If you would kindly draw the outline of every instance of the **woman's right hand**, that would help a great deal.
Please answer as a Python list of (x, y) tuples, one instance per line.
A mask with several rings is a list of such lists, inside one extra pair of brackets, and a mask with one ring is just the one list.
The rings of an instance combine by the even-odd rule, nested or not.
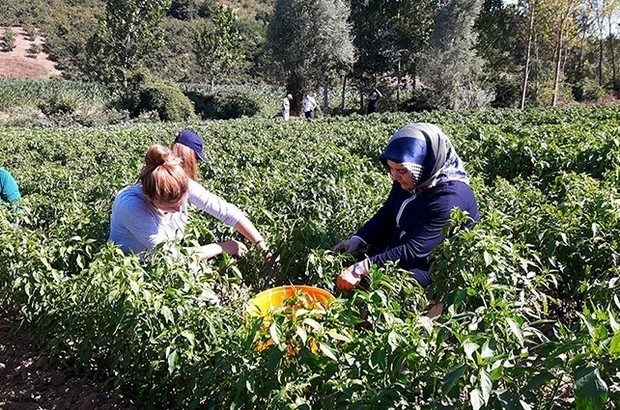
[(357, 236), (353, 236), (349, 238), (340, 242), (331, 248), (332, 251), (337, 252), (348, 254), (355, 252), (360, 246), (363, 242), (361, 238)]
[(242, 257), (246, 254), (248, 250), (246, 246), (242, 242), (234, 240), (228, 241), (219, 243), (219, 244), (223, 251), (231, 255), (235, 255), (241, 257)]

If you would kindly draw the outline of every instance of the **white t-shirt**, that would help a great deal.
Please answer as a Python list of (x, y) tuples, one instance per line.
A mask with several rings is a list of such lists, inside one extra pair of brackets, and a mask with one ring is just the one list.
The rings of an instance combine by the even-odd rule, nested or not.
[(125, 188), (118, 193), (113, 203), (111, 216), (109, 240), (120, 246), (125, 253), (132, 251), (137, 253), (152, 249), (161, 242), (182, 239), (184, 235), (184, 229), (188, 220), (188, 203), (193, 205), (231, 226), (235, 226), (243, 214), (240, 209), (208, 191), (195, 181), (190, 180), (187, 201), (178, 212), (166, 213), (154, 207), (147, 199), (140, 184), (135, 184)]
[(313, 111), (316, 107), (316, 100), (311, 96), (306, 96), (303, 101), (304, 111), (304, 112)]

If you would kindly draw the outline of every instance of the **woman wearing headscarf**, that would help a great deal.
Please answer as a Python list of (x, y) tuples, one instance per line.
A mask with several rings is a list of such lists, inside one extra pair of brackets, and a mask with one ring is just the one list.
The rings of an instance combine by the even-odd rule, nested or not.
[(391, 261), (398, 262), (399, 267), (410, 271), (413, 277), (421, 286), (426, 287), (432, 282), (432, 276), (429, 272), (428, 256), (445, 237), (441, 230), (449, 221), (451, 211), (456, 208), (466, 211), (475, 222), (479, 220), (477, 204), (462, 163), (449, 139), (437, 126), (427, 123), (415, 123), (401, 128), (394, 133), (380, 157), (381, 162), (388, 170), (393, 183), (389, 196), (375, 215), (358, 230), (356, 234), (334, 246), (331, 250), (351, 253), (368, 246), (367, 257), (342, 271), (335, 282), (339, 289), (348, 290), (355, 288), (372, 265), (380, 267)]

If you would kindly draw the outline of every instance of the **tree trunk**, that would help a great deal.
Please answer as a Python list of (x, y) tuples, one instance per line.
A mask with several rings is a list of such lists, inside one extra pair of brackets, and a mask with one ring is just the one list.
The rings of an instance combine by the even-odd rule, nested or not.
[(329, 88), (327, 84), (324, 84), (323, 91), (323, 102), (322, 106), (323, 112), (326, 112), (328, 108), (328, 100)]
[(291, 115), (299, 116), (302, 112), (302, 106), (303, 96), (304, 92), (308, 91), (308, 86), (306, 82), (300, 75), (296, 74), (291, 74), (287, 81), (287, 88), (288, 92), (293, 96), (293, 100), (291, 102)]
[(535, 6), (536, 2), (533, 0), (531, 6), (527, 45), (526, 48), (526, 56), (522, 86), (522, 91), (520, 107), (523, 110), (525, 107), (525, 103), (528, 83), (530, 62), (531, 56), (531, 52), (533, 37), (534, 20), (535, 12)]
[(341, 110), (344, 111), (345, 107), (346, 88), (347, 76), (345, 75), (347, 74), (343, 75), (343, 79), (341, 99)]
[(401, 59), (399, 55), (397, 66), (397, 103), (400, 103), (401, 80)]
[(613, 32), (612, 28), (612, 19), (610, 15), (608, 19), (609, 35), (609, 45), (611, 62), (612, 76), (612, 86), (616, 92), (618, 91), (617, 86), (616, 72), (615, 57), (614, 45), (615, 41)]
[(358, 88), (360, 96), (360, 112), (364, 112), (365, 107), (364, 106), (364, 92), (361, 86), (358, 87)]
[(561, 23), (556, 42), (555, 63), (553, 82), (553, 92), (551, 104), (554, 108), (557, 104), (559, 89), (559, 82), (561, 67), (561, 61), (563, 41), (563, 23)]
[[(603, 57), (604, 59), (603, 53), (604, 45), (603, 24), (603, 20), (602, 11), (600, 7), (597, 9), (596, 16), (597, 24), (599, 29), (598, 48), (598, 61), (597, 70), (598, 82), (599, 86), (603, 86)], [(601, 7), (604, 7), (605, 3), (604, 1)]]
[(570, 15), (572, 7), (573, 0), (569, 0), (566, 5), (566, 8), (560, 16), (556, 46), (554, 76), (553, 83), (553, 87), (552, 106), (556, 107), (558, 99), (561, 68), (562, 54), (564, 36), (565, 24), (566, 21)]

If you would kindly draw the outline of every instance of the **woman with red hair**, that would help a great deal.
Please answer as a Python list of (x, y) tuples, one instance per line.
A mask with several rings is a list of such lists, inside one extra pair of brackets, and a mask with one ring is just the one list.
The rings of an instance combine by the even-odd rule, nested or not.
[[(145, 156), (145, 164), (136, 183), (120, 191), (116, 197), (112, 209), (109, 240), (119, 245), (124, 252), (141, 252), (153, 249), (159, 243), (171, 240), (183, 239), (185, 226), (188, 220), (188, 205), (191, 204), (233, 227), (261, 250), (267, 250), (265, 241), (249, 219), (238, 208), (205, 189), (187, 174), (183, 166), (183, 160), (168, 148), (160, 145), (152, 145)], [(247, 248), (241, 241), (231, 240), (201, 246), (196, 249), (203, 260), (213, 257), (223, 252), (242, 257), (247, 252)]]

